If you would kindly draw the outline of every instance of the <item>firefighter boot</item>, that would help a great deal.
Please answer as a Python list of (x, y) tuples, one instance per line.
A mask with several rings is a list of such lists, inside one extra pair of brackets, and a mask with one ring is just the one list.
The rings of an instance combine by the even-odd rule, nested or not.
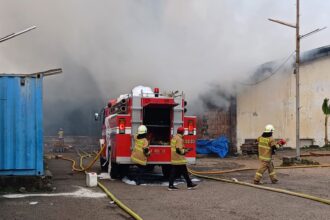
[(276, 184), (278, 181), (278, 179), (273, 179), (271, 180), (272, 184)]
[(264, 182), (256, 180), (254, 180), (254, 184), (256, 185), (260, 185), (264, 184)]
[(197, 184), (192, 183), (188, 185), (187, 184), (187, 189), (190, 190), (196, 189), (198, 186)]
[(272, 183), (275, 184), (279, 181), (278, 180), (276, 176), (276, 174), (273, 168), (272, 171), (269, 175)]
[(262, 177), (262, 173), (261, 173), (257, 171), (255, 175), (254, 181), (254, 185), (255, 184), (257, 185), (262, 184), (261, 181)]
[(169, 192), (170, 191), (174, 191), (179, 189), (178, 188), (172, 185), (168, 187)]

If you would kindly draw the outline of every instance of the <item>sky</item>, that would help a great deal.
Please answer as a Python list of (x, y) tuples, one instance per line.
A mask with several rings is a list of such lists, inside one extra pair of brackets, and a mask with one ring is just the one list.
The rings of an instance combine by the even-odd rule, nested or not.
[[(36, 25), (37, 29), (0, 44), (0, 73), (31, 73), (56, 68), (63, 68), (62, 74), (44, 78), (44, 119), (45, 135), (55, 135), (58, 127), (63, 127), (67, 134), (86, 135), (98, 133), (93, 117), (93, 113), (100, 110), (110, 99), (131, 91), (134, 86), (140, 85), (158, 87), (162, 90), (179, 90), (185, 92), (188, 103), (189, 114), (200, 114), (207, 110), (206, 99), (215, 106), (223, 107), (228, 104), (221, 91), (230, 94), (234, 92), (235, 84), (249, 77), (258, 66), (266, 62), (286, 57), (295, 50), (295, 30), (291, 28), (268, 21), (269, 17), (295, 23), (295, 0), (289, 0), (177, 0), (100, 0), (96, 1), (78, 0), (63, 0), (51, 1), (40, 0), (10, 1), (0, 0), (2, 6), (0, 10), (0, 37)], [(320, 27), (329, 26), (330, 18), (330, 2), (322, 0), (301, 0), (301, 34), (306, 33)], [(329, 45), (329, 29), (324, 30), (301, 41), (301, 51)]]

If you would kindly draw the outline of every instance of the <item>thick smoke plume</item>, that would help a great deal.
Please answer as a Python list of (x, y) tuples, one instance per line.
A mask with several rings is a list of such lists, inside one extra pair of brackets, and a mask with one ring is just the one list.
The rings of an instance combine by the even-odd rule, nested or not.
[(210, 84), (210, 88), (203, 93), (199, 95), (199, 100), (201, 100), (202, 104), (202, 109), (208, 110), (212, 110), (227, 111), (230, 106), (231, 102), (231, 101), (235, 96), (235, 88), (231, 83), (232, 88), (228, 88), (224, 85), (222, 86), (214, 84)]
[[(152, 1), (144, 0), (135, 1), (131, 0), (96, 1), (78, 0), (45, 1), (41, 0), (13, 1), (0, 0), (1, 4), (0, 13), (0, 34), (4, 36), (10, 33), (21, 30), (35, 24), (38, 29), (0, 44), (0, 72), (23, 73), (36, 72), (47, 69), (61, 67), (65, 71), (62, 75), (46, 78), (44, 85), (44, 122), (46, 134), (54, 134), (59, 127), (63, 127), (67, 134), (84, 135), (100, 134), (92, 118), (95, 111), (99, 111), (109, 99), (128, 92), (136, 85), (146, 85), (167, 90), (184, 90), (189, 103), (190, 113), (202, 112), (206, 106), (217, 108), (226, 107), (226, 97), (231, 95), (232, 88), (235, 83), (247, 78), (252, 69), (265, 62), (284, 57), (294, 51), (294, 31), (286, 27), (268, 22), (267, 18), (271, 17), (294, 22), (295, 16), (295, 1), (280, 0), (276, 1), (266, 0), (225, 0), (221, 1), (205, 0)], [(319, 26), (329, 26), (328, 0), (301, 1), (302, 20), (302, 33), (308, 32)], [(329, 44), (327, 31), (323, 31), (311, 40), (305, 39), (301, 49), (305, 50)]]

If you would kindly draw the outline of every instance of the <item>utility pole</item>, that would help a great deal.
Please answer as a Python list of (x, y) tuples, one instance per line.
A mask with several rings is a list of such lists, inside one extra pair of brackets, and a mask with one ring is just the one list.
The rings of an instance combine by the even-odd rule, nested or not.
[(299, 9), (300, 11), (299, 4), (299, 0), (296, 0), (296, 61), (295, 65), (296, 85), (296, 159), (300, 161), (300, 83), (299, 79), (300, 55), (300, 20)]
[(294, 72), (296, 79), (296, 157), (299, 161), (300, 159), (300, 81), (299, 77), (300, 57), (300, 40), (303, 38), (320, 31), (325, 29), (326, 27), (316, 29), (306, 34), (302, 35), (300, 35), (300, 1), (296, 0), (296, 25), (292, 24), (278, 20), (272, 19), (269, 18), (268, 20), (296, 29), (296, 57), (295, 68)]

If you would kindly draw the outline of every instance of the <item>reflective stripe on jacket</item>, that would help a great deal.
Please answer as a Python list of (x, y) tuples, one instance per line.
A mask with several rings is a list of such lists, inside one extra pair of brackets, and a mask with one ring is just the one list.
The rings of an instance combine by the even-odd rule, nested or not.
[(142, 165), (146, 165), (147, 162), (147, 158), (144, 154), (143, 149), (148, 147), (149, 144), (147, 139), (145, 138), (141, 139), (137, 139), (137, 135), (134, 136), (135, 144), (133, 151), (131, 155), (131, 160), (135, 163)]
[(272, 157), (272, 146), (276, 146), (275, 140), (271, 137), (267, 138), (263, 137), (260, 137), (256, 140), (258, 140), (258, 147), (259, 159), (263, 161), (271, 161)]
[[(187, 161), (184, 156), (185, 151), (184, 149), (183, 136), (180, 134), (176, 134), (171, 140), (171, 164), (174, 165), (182, 165), (187, 163)], [(181, 154), (178, 154), (177, 152), (177, 148), (178, 150)]]

